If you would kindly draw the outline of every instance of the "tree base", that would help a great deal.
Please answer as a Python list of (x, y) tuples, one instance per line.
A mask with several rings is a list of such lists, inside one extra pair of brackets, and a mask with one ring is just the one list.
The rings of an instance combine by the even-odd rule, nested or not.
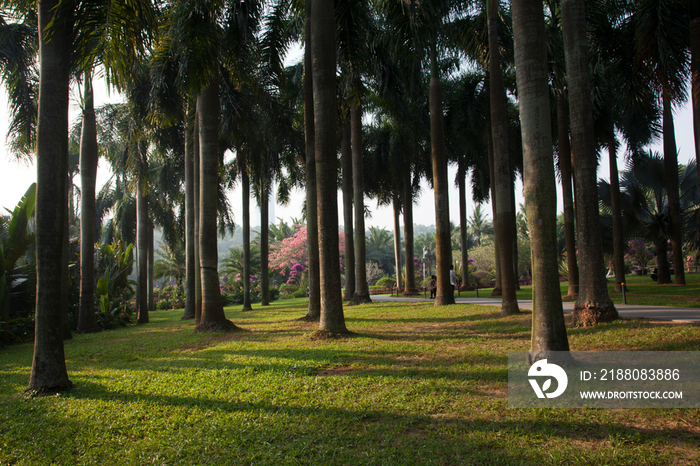
[(358, 305), (372, 303), (372, 301), (369, 294), (361, 294), (355, 293), (349, 303), (349, 305), (353, 306), (354, 305)]
[(315, 341), (318, 340), (335, 340), (347, 338), (353, 335), (348, 331), (337, 333), (339, 332), (333, 332), (322, 330), (317, 330), (311, 335), (311, 339)]
[(580, 326), (585, 327), (590, 325), (594, 325), (605, 322), (611, 322), (618, 319), (619, 315), (613, 303), (611, 301), (608, 305), (598, 306), (588, 303), (575, 303), (572, 319), (572, 323), (576, 326)]
[(504, 317), (505, 316), (509, 316), (519, 314), (521, 313), (518, 305), (517, 301), (504, 301), (501, 308), (500, 315)]
[(449, 305), (455, 304), (455, 301), (454, 296), (448, 295), (437, 295), (434, 301), (434, 306), (438, 306)]
[[(618, 283), (617, 282), (614, 286), (613, 292), (620, 293), (622, 292), (622, 288), (623, 288), (622, 284)], [(624, 287), (625, 292), (629, 292), (629, 289), (625, 284)]]
[(67, 381), (56, 385), (45, 387), (33, 387), (31, 386), (25, 390), (25, 396), (30, 397), (34, 397), (44, 395), (51, 395), (66, 391), (72, 388), (74, 384), (68, 380)]
[(99, 325), (95, 325), (87, 328), (77, 328), (74, 332), (80, 334), (89, 333), (96, 333), (102, 331), (102, 329)]
[(302, 322), (316, 322), (316, 323), (320, 321), (320, 314), (316, 316), (313, 316), (309, 314), (306, 315), (295, 320)]
[(242, 312), (246, 312), (253, 311), (252, 307), (246, 307), (244, 306), (241, 310)]
[(230, 332), (242, 330), (234, 324), (230, 320), (225, 320), (221, 321), (202, 323), (198, 324), (195, 328), (195, 333), (205, 333), (226, 332)]
[(194, 320), (195, 318), (195, 316), (193, 315), (183, 315), (181, 318), (181, 320)]
[(418, 289), (412, 288), (411, 289), (407, 289), (403, 291), (402, 296), (410, 297), (415, 296), (422, 294)]
[(499, 287), (499, 288), (494, 287), (491, 294), (491, 297), (501, 297), (502, 295), (502, 288)]

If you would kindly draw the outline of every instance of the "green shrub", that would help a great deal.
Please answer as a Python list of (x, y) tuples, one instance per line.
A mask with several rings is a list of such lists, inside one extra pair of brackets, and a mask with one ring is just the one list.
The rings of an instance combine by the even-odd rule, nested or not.
[(168, 300), (161, 300), (156, 304), (156, 308), (159, 310), (168, 310), (172, 308), (172, 303)]
[(304, 289), (299, 289), (295, 291), (291, 294), (292, 299), (293, 298), (302, 298), (307, 296), (306, 290)]
[(379, 279), (376, 284), (375, 286), (378, 288), (393, 288), (396, 286), (396, 282), (393, 278), (387, 277), (382, 277), (384, 278)]
[(280, 296), (283, 298), (288, 298), (292, 297), (293, 293), (299, 290), (299, 286), (295, 285), (288, 284), (284, 284), (280, 286)]
[(274, 301), (278, 300), (280, 297), (280, 290), (277, 288), (270, 288), (269, 291), (269, 298), (271, 302)]

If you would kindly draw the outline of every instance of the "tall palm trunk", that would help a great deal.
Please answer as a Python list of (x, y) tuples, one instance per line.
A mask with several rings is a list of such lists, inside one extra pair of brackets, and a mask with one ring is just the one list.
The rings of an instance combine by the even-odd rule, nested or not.
[(614, 127), (609, 136), (608, 149), (610, 173), (611, 207), (613, 234), (613, 262), (615, 273), (615, 285), (614, 290), (617, 292), (622, 292), (622, 288), (625, 281), (624, 266), (624, 235), (622, 219), (619, 180), (617, 161), (617, 142), (614, 135)]
[(431, 78), (429, 88), (429, 98), (432, 166), (436, 224), (435, 243), (436, 261), (437, 291), (434, 306), (454, 304), (454, 294), (450, 280), (450, 267), (452, 262), (451, 235), (449, 216), (449, 190), (447, 172), (447, 161), (445, 149), (444, 122), (442, 100), (442, 91), (438, 68), (435, 37), (431, 44)]
[[(149, 322), (148, 305), (148, 248), (149, 240), (148, 198), (146, 190), (147, 189), (143, 163), (140, 163), (138, 175), (136, 200), (137, 210), (137, 291), (136, 295), (137, 313), (137, 323), (144, 324)], [(140, 157), (145, 157), (145, 153), (141, 153), (141, 147), (139, 147)]]
[(500, 266), (502, 297), (501, 315), (511, 315), (519, 312), (515, 289), (516, 278), (514, 274), (511, 220), (512, 213), (511, 192), (513, 188), (511, 174), (511, 167), (508, 144), (507, 114), (506, 110), (505, 91), (503, 83), (497, 32), (497, 22), (498, 2), (490, 0), (490, 4), (488, 24), (490, 93), (491, 123), (493, 145), (494, 175), (492, 182), (495, 187), (496, 197), (495, 201), (496, 209), (495, 226), (496, 224), (496, 241), (498, 245), (498, 259)]
[(683, 236), (680, 203), (678, 169), (678, 160), (674, 124), (669, 90), (664, 86), (662, 97), (663, 107), (663, 139), (665, 179), (668, 202), (668, 206), (671, 222), (670, 237), (671, 235), (674, 275), (674, 284), (685, 284), (684, 260), (683, 253)]
[(657, 262), (657, 284), (664, 284), (671, 283), (669, 266), (668, 261), (668, 246), (666, 237), (663, 236), (654, 240), (656, 250)]
[(578, 268), (576, 256), (575, 229), (574, 209), (571, 167), (571, 149), (570, 149), (568, 128), (569, 128), (565, 97), (564, 98), (563, 89), (559, 89), (557, 93), (557, 119), (559, 154), (559, 162), (562, 184), (562, 191), (565, 237), (567, 255), (568, 285), (567, 297), (572, 297), (578, 294), (579, 285)]
[(467, 237), (468, 230), (467, 211), (466, 184), (466, 178), (467, 174), (463, 165), (459, 163), (458, 170), (459, 209), (460, 217), (460, 243), (462, 268), (461, 272), (464, 286), (469, 286), (468, 246)]
[(534, 360), (544, 359), (550, 351), (569, 351), (560, 290), (557, 258), (556, 217), (557, 198), (553, 162), (548, 81), (548, 66), (545, 29), (542, 2), (538, 0), (513, 0), (512, 5), (516, 67), (519, 71), (517, 79), (523, 149), (523, 180), (530, 238), (533, 275), (533, 302), (531, 351)]
[(345, 280), (344, 299), (350, 301), (355, 293), (355, 254), (353, 228), (353, 185), (351, 137), (351, 123), (348, 121), (342, 125), (341, 140), (342, 193), (343, 199), (345, 245)]
[(358, 102), (353, 102), (351, 106), (351, 135), (353, 196), (355, 209), (354, 224), (355, 273), (355, 290), (350, 304), (371, 303), (367, 281), (365, 261), (366, 263), (365, 244), (366, 240), (365, 235), (364, 206), (362, 126), (362, 108)]
[(395, 192), (392, 197), (394, 225), (394, 250), (395, 258), (396, 276), (397, 292), (403, 289), (402, 284), (401, 269), (402, 271), (401, 262), (401, 249), (400, 226), (400, 200), (398, 195)]
[[(70, 284), (68, 275), (70, 243), (69, 220), (70, 214), (68, 210), (64, 218), (63, 233), (63, 240), (64, 244), (61, 268), (66, 272), (62, 278), (61, 289), (62, 329), (62, 336), (64, 340), (68, 340), (72, 339), (72, 332), (69, 315), (70, 307), (69, 302)], [(67, 182), (64, 186), (66, 193), (66, 198), (69, 194), (68, 184), (72, 181), (67, 173)]]
[(313, 69), (313, 86), (316, 168), (319, 244), (320, 282), (320, 296), (321, 310), (319, 331), (334, 334), (347, 333), (343, 311), (340, 276), (337, 195), (336, 127), (337, 123), (336, 88), (336, 52), (334, 4), (327, 0), (312, 0), (311, 44)]
[[(691, 62), (691, 99), (693, 111), (693, 121), (695, 148), (696, 165), (700, 167), (700, 7), (696, 2), (694, 9), (691, 13), (694, 17), (691, 18), (690, 25), (690, 40)], [(700, 176), (697, 181), (700, 183)]]
[(261, 306), (270, 306), (269, 275), (269, 202), (270, 190), (268, 180), (264, 177), (261, 181), (260, 194), (261, 199), (260, 204), (261, 223), (260, 230), (260, 240), (261, 268), (260, 272)]
[(194, 319), (195, 315), (195, 240), (194, 228), (195, 216), (194, 191), (194, 124), (193, 120), (195, 116), (190, 103), (185, 123), (186, 130), (185, 143), (185, 235), (186, 261), (185, 298), (185, 307), (182, 319), (185, 320)]
[(404, 214), (404, 231), (405, 253), (405, 285), (403, 295), (409, 296), (418, 294), (415, 281), (414, 243), (413, 224), (412, 191), (411, 174), (407, 170), (404, 180), (404, 196), (403, 200)]
[(95, 309), (95, 292), (94, 252), (96, 223), (95, 204), (95, 192), (98, 157), (97, 135), (92, 86), (92, 74), (86, 72), (83, 103), (83, 115), (80, 144), (81, 201), (80, 244), (80, 304), (78, 318), (77, 331), (81, 333), (96, 332), (100, 330), (97, 320)]
[(309, 321), (319, 321), (321, 312), (320, 291), (319, 235), (318, 222), (316, 172), (315, 148), (314, 103), (313, 78), (311, 46), (311, 0), (306, 0), (305, 49), (304, 65), (305, 69), (304, 94), (305, 153), (306, 157), (305, 162), (306, 197), (307, 217), (308, 282), (309, 286), (309, 301), (307, 313), (303, 319)]
[(148, 307), (149, 311), (155, 311), (154, 290), (154, 227), (152, 221), (149, 221), (148, 228), (148, 298)]
[(243, 287), (243, 311), (248, 311), (252, 310), (250, 295), (250, 266), (251, 262), (250, 255), (250, 185), (248, 172), (243, 151), (239, 149), (237, 158), (239, 170), (241, 178), (242, 204), (242, 229), (243, 251), (243, 273), (242, 277)]
[(580, 260), (580, 289), (573, 316), (574, 324), (587, 325), (617, 319), (618, 313), (608, 294), (602, 253), (596, 177), (597, 161), (593, 138), (593, 121), (592, 104), (590, 99), (589, 64), (586, 37), (585, 5), (583, 0), (562, 0), (562, 29), (564, 41), (569, 94), (572, 155), (576, 162), (574, 173), (576, 196), (576, 208), (579, 256)]
[(217, 215), (219, 147), (219, 101), (218, 82), (215, 77), (212, 83), (203, 89), (197, 100), (197, 112), (199, 127), (200, 180), (199, 185), (200, 194), (199, 215), (199, 256), (201, 271), (202, 304), (201, 319), (195, 330), (196, 332), (231, 331), (237, 328), (232, 322), (226, 319), (219, 287), (217, 240)]
[(200, 163), (200, 143), (199, 120), (195, 104), (195, 113), (193, 145), (193, 176), (194, 200), (193, 204), (194, 210), (194, 236), (193, 240), (194, 246), (194, 277), (195, 315), (194, 322), (195, 326), (199, 324), (201, 320), (202, 310), (202, 287), (199, 240), (200, 234), (200, 178), (201, 174)]
[[(34, 351), (28, 387), (28, 391), (47, 392), (67, 389), (72, 386), (67, 374), (62, 334), (61, 277), (68, 272), (62, 268), (63, 249), (66, 245), (62, 233), (67, 207), (68, 128), (70, 31), (71, 25), (67, 9), (57, 9), (58, 1), (38, 0), (39, 48), (40, 71), (37, 128), (37, 188), (35, 213), (37, 288), (36, 294)], [(49, 41), (47, 27), (52, 21), (54, 25)]]

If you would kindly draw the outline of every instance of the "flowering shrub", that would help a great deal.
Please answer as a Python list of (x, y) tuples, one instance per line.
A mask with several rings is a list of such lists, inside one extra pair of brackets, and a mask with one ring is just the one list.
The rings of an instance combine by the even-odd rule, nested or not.
[(628, 250), (624, 257), (625, 264), (631, 268), (639, 268), (643, 269), (655, 259), (655, 255), (648, 249), (644, 241), (640, 240), (631, 240), (628, 244)]
[[(279, 271), (284, 276), (291, 273), (291, 269), (296, 265), (300, 265), (304, 268), (308, 267), (308, 256), (307, 233), (306, 227), (301, 227), (293, 236), (286, 238), (278, 245), (272, 245), (270, 250), (269, 261), (270, 269)], [(342, 262), (345, 246), (343, 232), (339, 232), (339, 248)]]
[(290, 274), (289, 279), (285, 282), (290, 285), (297, 285), (300, 283), (304, 270), (304, 266), (298, 263), (290, 268)]

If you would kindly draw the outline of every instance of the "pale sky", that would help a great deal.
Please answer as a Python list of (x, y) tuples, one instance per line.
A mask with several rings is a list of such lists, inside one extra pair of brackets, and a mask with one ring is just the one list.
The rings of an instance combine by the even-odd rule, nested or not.
[[(36, 180), (36, 166), (18, 162), (10, 152), (4, 143), (0, 148), (0, 208), (12, 209), (32, 182)], [(685, 163), (695, 158), (692, 123), (692, 111), (689, 103), (675, 112), (675, 124), (680, 163)], [(435, 223), (434, 199), (432, 190), (423, 182), (423, 189), (414, 208), (414, 224), (431, 225)], [(375, 200), (366, 199), (365, 203), (369, 206), (372, 216), (365, 221), (367, 227), (374, 226), (393, 230), (393, 214), (391, 206), (378, 208)], [(275, 217), (288, 221), (293, 217), (300, 218), (304, 195), (301, 190), (297, 190), (293, 195), (289, 206), (275, 206)], [(459, 221), (457, 189), (454, 184), (456, 168), (450, 167), (448, 177), (450, 184), (450, 220), (457, 225)], [(0, 135), (5, 136), (7, 133), (9, 108), (4, 87), (0, 86)], [(236, 189), (229, 194), (236, 222), (241, 220), (241, 196), (240, 189)], [(110, 100), (105, 88), (96, 85), (95, 103), (96, 107)], [(98, 189), (110, 176), (106, 163), (102, 161), (98, 173)], [(79, 117), (79, 110), (77, 102), (77, 92), (71, 92), (72, 101), (70, 114), (71, 120)], [(259, 212), (252, 201), (251, 224), (259, 226)], [(516, 204), (523, 203), (522, 184), (519, 179), (516, 188)], [(608, 178), (607, 156), (601, 159), (605, 161), (599, 169), (599, 177)], [(343, 224), (342, 199), (340, 192), (338, 197), (339, 213), (339, 223)], [(475, 204), (468, 198), (468, 211), (470, 214)], [(624, 169), (624, 162), (619, 155), (618, 163), (620, 170)], [(558, 212), (562, 210), (560, 188), (558, 192), (559, 202)], [(660, 141), (651, 149), (661, 151)], [(486, 212), (490, 214), (490, 205), (485, 205)], [(114, 101), (116, 97), (112, 95), (111, 100)], [(79, 184), (77, 177), (75, 182)]]

